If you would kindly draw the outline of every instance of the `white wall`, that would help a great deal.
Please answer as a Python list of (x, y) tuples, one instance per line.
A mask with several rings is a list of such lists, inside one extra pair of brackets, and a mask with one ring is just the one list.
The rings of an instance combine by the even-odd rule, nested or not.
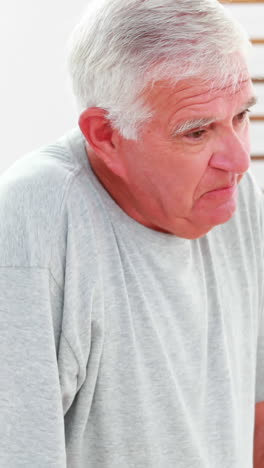
[(0, 25), (0, 54), (1, 62), (0, 85), (0, 118), (1, 140), (0, 173), (22, 155), (42, 145), (53, 141), (78, 123), (78, 116), (66, 69), (65, 50), (65, 44), (69, 34), (87, 4), (87, 0), (77, 0), (73, 2), (61, 0), (46, 0), (42, 2), (34, 0), (9, 0), (1, 2)]
[[(87, 4), (87, 0), (77, 0), (70, 2), (59, 0), (47, 0), (41, 3), (34, 0), (9, 0), (1, 3), (0, 24), (0, 52), (1, 62), (0, 85), (0, 117), (1, 139), (0, 173), (17, 159), (25, 153), (45, 144), (52, 142), (78, 123), (78, 116), (66, 69), (65, 50), (65, 44), (70, 32)], [(242, 5), (233, 4), (228, 6), (253, 37), (263, 36), (264, 4)], [(257, 124), (252, 124), (252, 150), (264, 153), (264, 127)], [(264, 74), (264, 46), (255, 48), (252, 63), (252, 73)], [(253, 163), (253, 171), (259, 183), (264, 189), (264, 162)], [(257, 93), (261, 98), (261, 104), (256, 111), (264, 114), (264, 86), (258, 88)]]

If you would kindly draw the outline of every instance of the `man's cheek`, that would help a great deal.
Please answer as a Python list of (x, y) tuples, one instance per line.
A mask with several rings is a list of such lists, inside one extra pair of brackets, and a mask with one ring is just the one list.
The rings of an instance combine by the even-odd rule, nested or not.
[(246, 127), (245, 134), (243, 136), (244, 147), (248, 154), (252, 153), (251, 152), (251, 144), (250, 131), (250, 127), (248, 123), (247, 129)]

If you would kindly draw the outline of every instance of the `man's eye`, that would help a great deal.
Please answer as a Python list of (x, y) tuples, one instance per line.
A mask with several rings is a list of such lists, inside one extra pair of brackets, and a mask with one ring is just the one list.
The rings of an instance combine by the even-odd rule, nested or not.
[(207, 131), (205, 130), (196, 130), (196, 131), (186, 134), (185, 136), (190, 139), (197, 140), (201, 139), (201, 138), (204, 134)]
[(246, 118), (248, 114), (249, 112), (250, 114), (250, 110), (248, 109), (246, 109), (246, 110), (237, 115), (236, 117), (239, 122), (244, 122), (242, 121), (246, 120)]

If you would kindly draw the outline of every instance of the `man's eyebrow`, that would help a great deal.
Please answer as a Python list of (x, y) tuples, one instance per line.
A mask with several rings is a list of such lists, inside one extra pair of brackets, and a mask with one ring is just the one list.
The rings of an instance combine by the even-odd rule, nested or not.
[[(208, 117), (210, 118), (203, 118), (195, 119), (179, 122), (174, 126), (172, 131), (171, 134), (172, 137), (176, 137), (178, 135), (189, 132), (197, 128), (209, 126), (212, 122), (213, 123), (217, 121), (217, 119), (213, 117)], [(244, 105), (244, 110), (255, 105), (257, 102), (257, 98), (256, 96), (252, 96)]]
[(180, 122), (174, 126), (172, 131), (171, 133), (172, 137), (174, 137), (180, 134), (191, 131), (192, 130), (200, 127), (204, 127), (209, 125), (217, 120), (216, 118), (201, 118), (199, 119), (194, 119), (182, 122)]
[(258, 100), (256, 96), (252, 96), (245, 104), (245, 108), (251, 107), (255, 105), (258, 101)]

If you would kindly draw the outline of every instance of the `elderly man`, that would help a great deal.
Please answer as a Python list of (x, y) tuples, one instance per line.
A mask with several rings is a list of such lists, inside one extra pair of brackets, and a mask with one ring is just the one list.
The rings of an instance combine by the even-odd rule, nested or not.
[(83, 468), (248, 468), (263, 466), (262, 413), (255, 414), (255, 404), (264, 400), (263, 246), (263, 199), (249, 172), (250, 155), (248, 111), (256, 100), (247, 65), (249, 42), (244, 32), (221, 4), (213, 0), (99, 0), (93, 1), (69, 40), (69, 67), (80, 112), (79, 126), (53, 144), (23, 157), (2, 175), (0, 184), (1, 320), (1, 416), (0, 467)]

